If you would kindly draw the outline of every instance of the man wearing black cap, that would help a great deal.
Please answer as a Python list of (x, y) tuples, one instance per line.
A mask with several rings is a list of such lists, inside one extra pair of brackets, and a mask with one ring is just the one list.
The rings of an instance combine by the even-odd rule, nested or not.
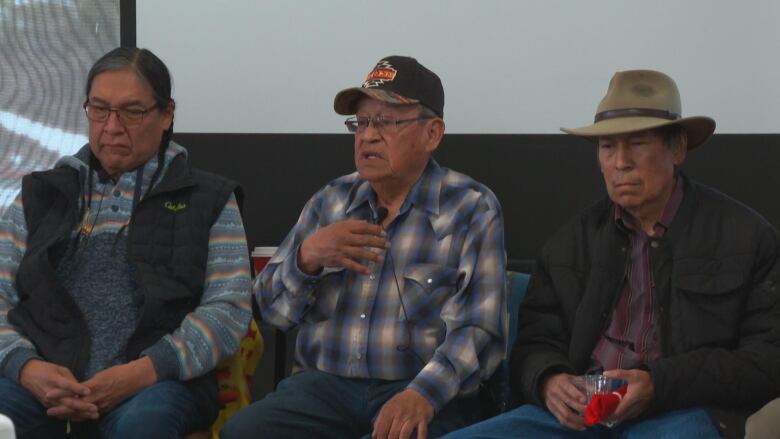
[[(616, 72), (590, 126), (562, 130), (596, 143), (597, 158), (608, 196), (574, 218), (549, 240), (542, 252), (520, 312), (518, 336), (512, 355), (512, 383), (515, 391), (529, 404), (453, 434), (447, 438), (581, 437), (586, 438), (686, 438), (743, 437), (744, 416), (780, 394), (780, 267), (777, 231), (756, 212), (712, 188), (687, 177), (679, 169), (688, 151), (702, 146), (714, 132), (716, 121), (704, 116), (682, 117), (680, 96), (675, 82), (664, 73), (648, 70)], [(612, 379), (614, 386), (595, 386)]]
[(442, 138), (444, 95), (439, 77), (410, 57), (392, 56), (379, 61), (361, 87), (346, 89), (335, 96), (335, 112), (351, 116), (345, 123), (349, 131), (355, 133), (354, 154), (357, 172), (337, 179), (326, 185), (307, 203), (298, 221), (253, 287), (263, 320), (284, 329), (299, 326), (295, 359), (297, 373), (279, 383), (278, 390), (232, 418), (223, 431), (224, 439), (253, 436), (268, 438), (323, 437), (344, 438), (370, 436), (377, 438), (437, 437), (476, 420), (480, 410), (474, 396), (481, 382), (489, 377), (502, 358), (504, 333), (503, 326), (505, 258), (501, 207), (491, 190), (466, 176), (439, 166), (432, 156)]

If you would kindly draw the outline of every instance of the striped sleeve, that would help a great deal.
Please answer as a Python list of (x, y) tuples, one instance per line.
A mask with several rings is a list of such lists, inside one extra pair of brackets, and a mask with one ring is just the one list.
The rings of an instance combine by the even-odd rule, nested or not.
[(200, 305), (184, 319), (180, 327), (143, 352), (153, 360), (159, 380), (170, 379), (187, 380), (204, 374), (215, 368), (218, 363), (235, 352), (246, 332), (251, 318), (251, 287), (249, 257), (243, 224), (238, 208), (235, 196), (231, 196), (210, 231), (209, 246), (205, 285)]
[(303, 241), (318, 230), (321, 219), (320, 207), (326, 198), (325, 188), (313, 196), (307, 203), (299, 217), (298, 221), (282, 243), (276, 253), (255, 280), (254, 293), (263, 321), (271, 324), (282, 330), (286, 330), (293, 327), (299, 323), (309, 306), (315, 299), (315, 289), (322, 274), (311, 276), (300, 270), (298, 262), (298, 254)]
[(26, 361), (32, 358), (37, 358), (37, 352), (30, 340), (16, 330), (8, 320), (8, 312), (18, 304), (19, 299), (15, 284), (16, 276), (20, 262), (26, 251), (27, 230), (20, 193), (0, 218), (0, 376), (17, 381), (20, 370)]

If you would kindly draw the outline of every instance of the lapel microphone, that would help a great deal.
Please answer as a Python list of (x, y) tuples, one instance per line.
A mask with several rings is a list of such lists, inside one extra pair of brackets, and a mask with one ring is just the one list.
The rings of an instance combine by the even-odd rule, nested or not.
[(387, 217), (388, 216), (388, 212), (387, 208), (383, 207), (379, 207), (377, 210), (376, 217), (376, 224), (383, 228), (382, 224)]
[[(396, 291), (401, 307), (404, 319), (404, 324), (407, 336), (406, 344), (400, 344), (396, 346), (397, 351), (402, 352), (408, 352), (412, 354), (417, 361), (418, 361), (423, 365), (425, 364), (420, 356), (411, 348), (412, 342), (412, 329), (408, 317), (400, 287), (397, 277), (392, 256), (392, 247), (386, 251), (395, 283)], [(376, 224), (386, 231), (385, 227), (382, 224), (388, 216), (388, 209), (384, 207), (378, 207), (376, 214)]]

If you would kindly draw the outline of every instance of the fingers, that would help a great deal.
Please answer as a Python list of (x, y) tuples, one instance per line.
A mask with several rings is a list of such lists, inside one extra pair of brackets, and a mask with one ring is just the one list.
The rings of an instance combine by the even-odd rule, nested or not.
[(627, 392), (623, 399), (610, 417), (610, 421), (619, 422), (636, 417), (644, 410), (644, 406), (634, 393), (629, 393)]
[(61, 367), (57, 374), (53, 376), (50, 384), (56, 388), (51, 390), (53, 391), (58, 390), (71, 393), (75, 395), (86, 396), (90, 394), (90, 389), (86, 386), (78, 382), (68, 370)]
[(343, 267), (348, 270), (354, 271), (363, 274), (369, 274), (373, 271), (369, 267), (361, 264), (349, 258), (342, 258), (337, 265)]
[(568, 382), (560, 387), (560, 397), (567, 406), (576, 411), (582, 413), (585, 409), (587, 400), (585, 395), (575, 386)]
[(566, 427), (575, 430), (581, 431), (585, 429), (585, 425), (584, 418), (581, 413), (584, 413), (586, 400), (585, 395), (573, 383), (569, 374), (557, 374), (548, 378), (543, 384), (542, 393), (547, 407), (560, 423)]
[[(395, 419), (387, 435), (388, 439), (410, 439), (415, 430), (421, 428), (409, 420), (403, 421), (399, 419)], [(425, 439), (428, 432), (428, 424), (424, 422), (420, 422), (425, 426), (425, 435), (421, 435), (420, 431), (418, 430), (417, 439)]]
[(48, 400), (53, 401), (57, 401), (65, 397), (77, 397), (88, 396), (91, 392), (89, 388), (86, 389), (80, 393), (75, 392), (71, 389), (64, 388), (60, 387), (56, 387), (46, 392), (45, 397)]
[(551, 381), (548, 395), (548, 399), (552, 399), (554, 401), (559, 401), (569, 408), (580, 413), (584, 412), (586, 405), (586, 398), (582, 391), (575, 386), (567, 377), (563, 376), (562, 378)]
[(426, 422), (419, 422), (417, 426), (417, 434), (416, 438), (419, 439), (427, 439), (427, 433), (428, 423)]
[(550, 411), (562, 425), (573, 430), (581, 431), (585, 430), (585, 426), (584, 417), (578, 413), (575, 412), (561, 400), (553, 400), (548, 402), (547, 406)]
[(654, 388), (651, 375), (646, 371), (638, 369), (626, 370), (617, 369), (605, 372), (604, 375), (613, 379), (621, 379), (627, 383), (627, 389), (625, 395), (613, 414), (610, 418), (611, 421), (620, 422), (637, 417), (643, 413), (647, 408), (652, 400), (654, 393)]
[(396, 417), (393, 421), (390, 429), (388, 435), (388, 439), (398, 439), (404, 427), (408, 422), (402, 420)]
[(376, 262), (381, 262), (384, 257), (383, 255), (370, 250), (364, 247), (346, 247), (342, 250), (345, 257), (355, 261), (366, 260)]
[(386, 233), (384, 229), (379, 225), (370, 223), (366, 221), (360, 220), (346, 220), (345, 223), (349, 231), (356, 234), (372, 235), (381, 237), (385, 237)]
[(391, 424), (392, 419), (385, 415), (384, 412), (380, 410), (380, 412), (375, 421), (373, 430), (372, 435), (372, 439), (387, 439)]
[(81, 400), (78, 398), (66, 397), (61, 399), (59, 404), (48, 409), (47, 410), (47, 415), (60, 418), (76, 416), (86, 419), (97, 419), (99, 416), (98, 406)]
[(362, 248), (390, 249), (390, 242), (385, 238), (387, 237), (364, 234), (352, 234), (345, 239), (345, 243), (351, 246)]

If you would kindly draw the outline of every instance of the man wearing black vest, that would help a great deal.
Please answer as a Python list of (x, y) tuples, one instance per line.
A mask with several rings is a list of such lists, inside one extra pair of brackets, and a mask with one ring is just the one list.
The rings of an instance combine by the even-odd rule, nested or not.
[(81, 437), (181, 437), (212, 424), (217, 412), (215, 365), (236, 350), (251, 317), (249, 266), (245, 237), (236, 197), (238, 185), (223, 178), (189, 168), (185, 149), (171, 141), (174, 108), (170, 76), (164, 64), (148, 50), (121, 48), (104, 55), (89, 71), (84, 108), (89, 122), (89, 143), (73, 156), (62, 158), (54, 169), (24, 176), (21, 193), (0, 222), (0, 412), (12, 419), (20, 438), (58, 438), (75, 428)]

